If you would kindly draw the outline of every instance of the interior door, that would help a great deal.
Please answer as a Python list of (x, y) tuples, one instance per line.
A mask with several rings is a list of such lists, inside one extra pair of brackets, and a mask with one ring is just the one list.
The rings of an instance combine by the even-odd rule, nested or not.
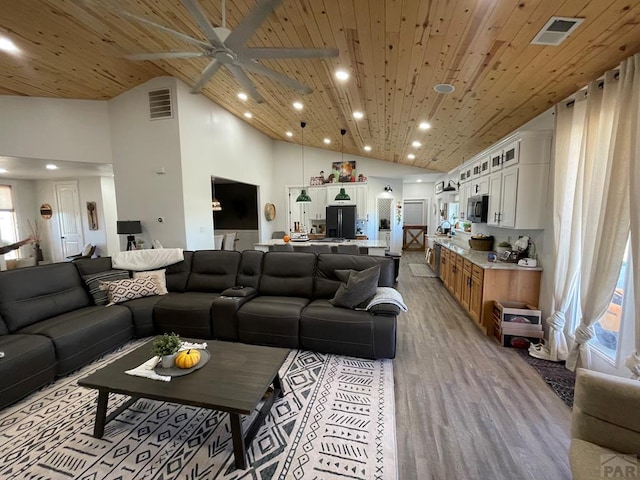
[(59, 213), (58, 217), (60, 237), (61, 253), (63, 259), (71, 255), (81, 253), (84, 243), (77, 182), (55, 182), (56, 200)]

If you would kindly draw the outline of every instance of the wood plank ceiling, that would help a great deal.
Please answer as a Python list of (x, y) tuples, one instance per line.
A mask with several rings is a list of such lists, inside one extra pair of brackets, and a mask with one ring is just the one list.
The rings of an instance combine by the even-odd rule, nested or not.
[[(262, 63), (313, 88), (313, 93), (304, 96), (269, 79), (248, 73), (267, 102), (260, 104), (238, 100), (239, 85), (224, 67), (206, 85), (203, 94), (272, 138), (299, 142), (299, 121), (306, 120), (305, 144), (340, 151), (340, 128), (347, 128), (344, 152), (441, 171), (450, 170), (615, 66), (623, 59), (640, 50), (640, 1), (624, 0), (283, 0), (248, 42), (248, 46), (339, 48), (339, 57), (328, 59), (266, 60)], [(16, 57), (0, 51), (0, 94), (107, 100), (158, 75), (171, 75), (193, 86), (208, 61), (202, 58), (155, 61), (132, 61), (124, 58), (127, 54), (166, 51), (194, 51), (193, 47), (169, 34), (131, 20), (118, 13), (126, 11), (203, 40), (203, 34), (179, 0), (0, 0), (0, 35), (8, 35), (23, 53)], [(584, 23), (560, 46), (539, 46), (528, 43), (552, 15), (585, 18)], [(257, 5), (256, 0), (226, 0), (226, 22), (231, 29)], [(214, 26), (221, 23), (221, 0), (200, 0)], [(434, 84), (451, 82), (457, 89), (449, 96), (434, 92)], [(333, 73), (341, 67), (352, 75), (344, 84), (336, 80)], [(433, 128), (424, 131), (417, 128), (421, 121), (429, 121)], [(291, 108), (296, 99), (305, 103), (302, 112)], [(356, 121), (353, 111), (362, 110), (364, 118)], [(415, 139), (423, 144), (418, 149), (410, 146)], [(254, 115), (249, 121), (242, 115), (248, 110)], [(325, 136), (333, 141), (329, 147), (322, 142)]]

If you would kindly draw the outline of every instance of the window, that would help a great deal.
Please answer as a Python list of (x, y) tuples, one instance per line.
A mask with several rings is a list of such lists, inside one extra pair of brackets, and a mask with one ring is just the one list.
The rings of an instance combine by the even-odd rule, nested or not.
[[(0, 241), (3, 244), (11, 244), (17, 242), (17, 233), (12, 189), (10, 185), (0, 185)], [(13, 251), (5, 254), (4, 259), (14, 259), (18, 257), (18, 250)]]
[(604, 316), (594, 326), (596, 335), (592, 342), (593, 347), (597, 349), (613, 360), (615, 360), (619, 344), (619, 338), (620, 328), (623, 321), (623, 307), (625, 288), (627, 281), (628, 270), (627, 267), (629, 255), (629, 242), (627, 245), (617, 283), (612, 300)]

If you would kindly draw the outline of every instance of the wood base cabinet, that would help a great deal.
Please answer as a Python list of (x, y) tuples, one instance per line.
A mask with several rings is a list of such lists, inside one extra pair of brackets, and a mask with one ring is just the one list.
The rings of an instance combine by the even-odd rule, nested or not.
[(493, 327), (492, 314), (494, 301), (517, 301), (537, 305), (539, 300), (541, 272), (522, 269), (484, 269), (458, 254), (446, 248), (442, 248), (441, 256), (440, 277), (446, 287), (460, 303), (463, 308), (485, 334), (491, 333)]

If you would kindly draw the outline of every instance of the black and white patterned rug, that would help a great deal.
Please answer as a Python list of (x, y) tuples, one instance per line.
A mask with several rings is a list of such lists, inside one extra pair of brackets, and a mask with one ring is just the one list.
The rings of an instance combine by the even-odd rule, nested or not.
[[(228, 416), (220, 412), (169, 403), (140, 399), (106, 426), (104, 437), (100, 440), (92, 437), (97, 392), (77, 386), (77, 380), (140, 345), (144, 340), (137, 340), (35, 393), (23, 401), (0, 412), (0, 478), (21, 480), (70, 479), (94, 480), (185, 479), (193, 480), (216, 479), (308, 479), (325, 480), (342, 479), (397, 479), (394, 391), (391, 360), (369, 360), (293, 350), (282, 367), (284, 397), (276, 402), (248, 451), (250, 466), (247, 470), (235, 470)], [(111, 395), (109, 410), (114, 410), (126, 400), (125, 396)]]

